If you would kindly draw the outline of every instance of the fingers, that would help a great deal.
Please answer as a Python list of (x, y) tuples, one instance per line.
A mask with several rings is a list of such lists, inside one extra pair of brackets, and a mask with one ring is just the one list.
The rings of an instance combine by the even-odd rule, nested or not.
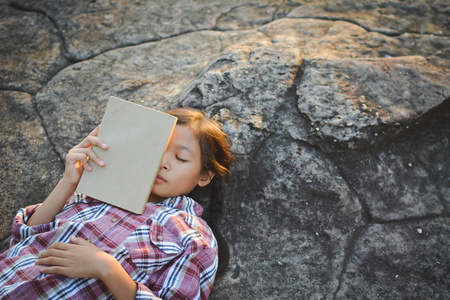
[(80, 171), (79, 167), (82, 165), (87, 171), (92, 171), (92, 168), (88, 160), (93, 160), (96, 164), (102, 167), (106, 165), (92, 149), (92, 146), (97, 146), (104, 150), (108, 149), (108, 146), (101, 138), (97, 137), (100, 128), (100, 124), (84, 139), (80, 143), (70, 150), (66, 157), (66, 170), (68, 165), (74, 165), (76, 170)]
[[(46, 265), (52, 267), (47, 267), (41, 270), (44, 273), (53, 273), (62, 271), (62, 269), (57, 267), (69, 267), (69, 259), (74, 255), (71, 255), (70, 251), (79, 246), (67, 243), (57, 242), (57, 243), (50, 245), (47, 250), (40, 253), (38, 258), (35, 263), (38, 265)], [(84, 239), (71, 236), (71, 241), (75, 240), (78, 241), (83, 241), (87, 243)], [(57, 274), (63, 274), (62, 272)]]
[(101, 148), (106, 150), (108, 147), (106, 143), (100, 138), (99, 139), (98, 135), (101, 125), (98, 125), (88, 136), (79, 143), (76, 147), (80, 147), (85, 148), (90, 147), (93, 145), (95, 145)]
[(44, 252), (47, 252), (54, 249), (55, 250), (67, 251), (75, 247), (73, 244), (66, 243), (62, 242), (58, 242), (49, 246), (47, 251)]
[(65, 257), (64, 253), (65, 251), (74, 250), (72, 249), (79, 247), (76, 245), (87, 245), (91, 243), (82, 238), (78, 237), (71, 235), (73, 236), (69, 236), (70, 240), (73, 244), (68, 243), (60, 242), (55, 243), (49, 246), (47, 250), (42, 252), (38, 258), (42, 258), (50, 256)]
[(104, 150), (108, 150), (108, 145), (100, 138), (96, 135), (99, 133), (100, 125), (90, 133), (90, 134), (77, 145), (68, 152), (66, 156), (66, 162), (64, 176), (64, 180), (72, 185), (77, 186), (80, 180), (84, 170), (91, 171), (93, 170), (90, 162), (91, 160), (96, 164), (101, 167), (106, 165), (94, 151), (91, 146), (96, 146)]
[(42, 273), (50, 273), (63, 275), (74, 278), (98, 278), (101, 270), (104, 268), (104, 263), (105, 261), (109, 262), (112, 257), (102, 250), (86, 240), (74, 236), (70, 236), (71, 243), (65, 243), (59, 242), (52, 245), (45, 251), (41, 253), (35, 263), (38, 265), (45, 265), (39, 268)]
[(87, 245), (91, 243), (86, 240), (85, 239), (73, 236), (70, 236), (70, 241), (75, 244), (80, 245)]
[(86, 170), (91, 171), (92, 169), (88, 161), (88, 156), (86, 156), (86, 154), (81, 153), (69, 152), (66, 157), (66, 165), (74, 164), (77, 169), (79, 169), (81, 164)]
[(53, 274), (64, 275), (70, 277), (68, 273), (69, 269), (68, 267), (60, 266), (53, 266), (49, 267), (44, 267), (39, 271), (42, 273), (49, 274)]
[(66, 266), (67, 260), (64, 258), (51, 256), (49, 257), (44, 258), (40, 258), (34, 262), (38, 265), (57, 266)]
[(95, 136), (97, 136), (100, 129), (101, 124), (97, 126), (90, 134), (90, 135)]
[(65, 265), (66, 259), (68, 255), (68, 249), (69, 251), (71, 245), (69, 244), (59, 242), (52, 245), (45, 251), (39, 254), (39, 258), (36, 260), (36, 264), (40, 265), (63, 266)]
[(65, 160), (69, 163), (74, 163), (79, 162), (83, 165), (86, 170), (91, 171), (92, 169), (89, 163), (89, 159), (93, 161), (98, 165), (102, 167), (106, 165), (105, 164), (95, 152), (90, 148), (80, 148), (74, 147), (76, 148), (71, 149), (67, 155)]
[(100, 138), (96, 136), (90, 135), (89, 135), (78, 144), (75, 148), (89, 148), (94, 145), (99, 147), (105, 150), (108, 148), (108, 145)]

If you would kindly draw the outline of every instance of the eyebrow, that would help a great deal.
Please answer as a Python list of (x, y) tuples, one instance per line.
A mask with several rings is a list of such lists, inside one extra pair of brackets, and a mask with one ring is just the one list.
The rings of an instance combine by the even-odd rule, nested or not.
[(181, 145), (179, 144), (174, 146), (179, 149), (184, 150), (192, 154), (193, 152), (190, 148), (184, 145)]

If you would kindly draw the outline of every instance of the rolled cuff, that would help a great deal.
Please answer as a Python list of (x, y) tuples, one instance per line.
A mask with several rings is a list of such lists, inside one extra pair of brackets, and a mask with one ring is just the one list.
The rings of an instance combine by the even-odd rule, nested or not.
[(26, 239), (31, 236), (52, 230), (54, 227), (54, 222), (47, 223), (30, 226), (26, 224), (29, 219), (33, 214), (40, 206), (42, 204), (37, 204), (35, 205), (29, 206), (25, 208), (20, 209), (14, 218), (12, 226), (10, 246), (13, 246), (21, 241)]
[(135, 299), (138, 300), (160, 300), (162, 299), (154, 295), (152, 291), (146, 286), (145, 285), (138, 282), (136, 282), (137, 286), (137, 290)]

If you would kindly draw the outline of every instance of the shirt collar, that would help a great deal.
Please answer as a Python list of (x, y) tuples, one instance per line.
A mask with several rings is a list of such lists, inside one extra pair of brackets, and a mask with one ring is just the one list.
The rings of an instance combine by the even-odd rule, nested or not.
[(182, 210), (193, 215), (200, 217), (202, 216), (203, 210), (202, 206), (196, 202), (196, 201), (189, 197), (185, 196), (176, 196), (178, 197), (167, 198), (158, 203), (150, 203), (152, 204), (156, 204), (175, 209)]

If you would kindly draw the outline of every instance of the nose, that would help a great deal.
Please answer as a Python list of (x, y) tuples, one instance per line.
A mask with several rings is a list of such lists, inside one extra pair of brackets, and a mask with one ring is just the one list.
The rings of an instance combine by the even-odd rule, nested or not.
[(163, 156), (161, 162), (160, 169), (164, 169), (169, 170), (170, 168), (169, 158), (168, 151), (166, 151)]

